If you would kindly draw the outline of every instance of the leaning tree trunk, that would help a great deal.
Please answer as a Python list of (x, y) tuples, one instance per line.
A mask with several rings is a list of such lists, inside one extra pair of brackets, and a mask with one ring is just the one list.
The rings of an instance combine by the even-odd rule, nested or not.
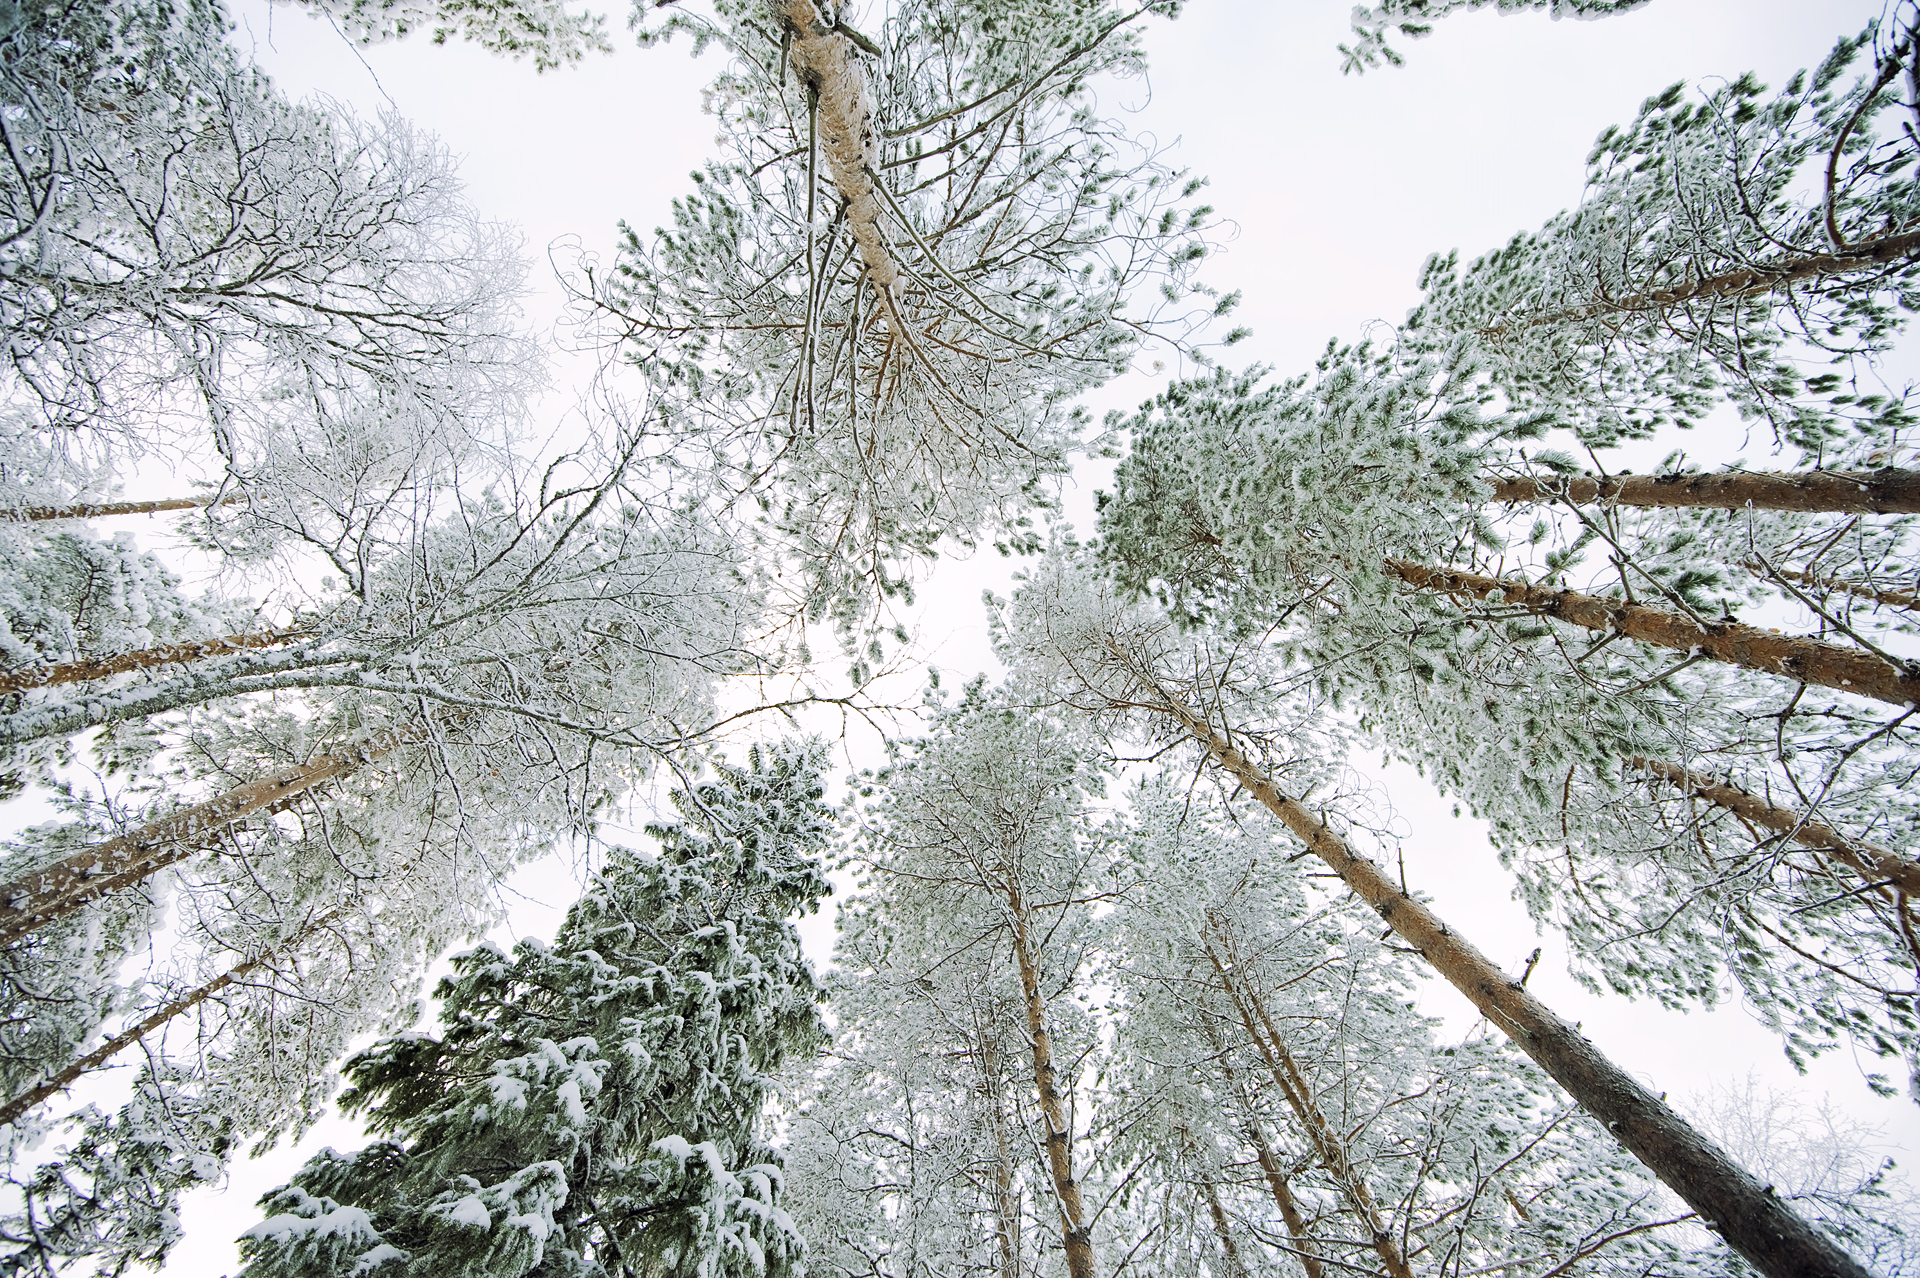
[(18, 508), (11, 511), (0, 510), (0, 520), (37, 521), (81, 519), (136, 514), (150, 514), (236, 503), (245, 500), (244, 496), (235, 494), (222, 498), (192, 498), (106, 503), (79, 503), (63, 506), (41, 506)]
[(1326, 1119), (1289, 1050), (1278, 1036), (1259, 999), (1250, 991), (1242, 990), (1232, 979), (1230, 972), (1208, 944), (1207, 955), (1249, 1038), (1253, 1040), (1289, 1107), (1294, 1113), (1324, 1167), (1340, 1188), (1369, 1237), (1369, 1242), (1393, 1278), (1413, 1278), (1412, 1271), (1386, 1224), (1363, 1175), (1352, 1164), (1343, 1141)]
[(1446, 568), (1437, 568), (1401, 560), (1388, 560), (1387, 567), (1396, 577), (1421, 589), (1482, 599), (1498, 595), (1501, 602), (1597, 631), (1621, 635), (1658, 646), (1698, 654), (1733, 665), (1841, 690), (1902, 706), (1920, 702), (1920, 673), (1870, 652), (1732, 622), (1699, 623), (1681, 614), (1626, 601)]
[(1091, 1242), (1091, 1225), (1079, 1185), (1073, 1174), (1070, 1124), (1059, 1086), (1035, 956), (1032, 950), (1026, 909), (1016, 886), (1008, 886), (1008, 905), (1012, 923), (1014, 956), (1019, 969), (1029, 1037), (1031, 1041), (1035, 1084), (1046, 1129), (1045, 1146), (1060, 1210), (1065, 1253), (1070, 1278), (1096, 1278), (1096, 1264)]
[(1202, 1171), (1199, 1176), (1200, 1189), (1210, 1215), (1216, 1236), (1225, 1258), (1228, 1278), (1249, 1278), (1249, 1274), (1231, 1229), (1230, 1221), (1220, 1200), (1218, 1189), (1211, 1176)]
[(1815, 471), (1779, 473), (1729, 472), (1712, 474), (1528, 476), (1489, 478), (1494, 501), (1538, 503), (1556, 500), (1654, 508), (1750, 509), (1799, 512), (1901, 514), (1920, 513), (1920, 471), (1889, 468), (1874, 472)]
[(881, 208), (874, 175), (880, 164), (878, 130), (871, 117), (865, 73), (859, 58), (860, 42), (840, 24), (828, 20), (812, 0), (784, 0), (778, 7), (790, 30), (789, 61), (799, 80), (818, 94), (818, 127), (834, 184), (847, 204), (846, 222), (873, 283), (890, 303), (898, 287), (899, 273), (879, 225)]
[(1476, 329), (1480, 336), (1497, 337), (1520, 331), (1609, 316), (1658, 313), (1683, 304), (1760, 295), (1804, 281), (1869, 270), (1907, 260), (1920, 253), (1920, 232), (1906, 232), (1852, 245), (1839, 252), (1807, 254), (1741, 268), (1674, 286), (1532, 315), (1521, 315), (1508, 322)]
[(281, 646), (311, 635), (307, 632), (281, 630), (258, 632), (164, 645), (110, 656), (57, 663), (39, 663), (0, 674), (0, 695), (32, 688), (82, 682), (145, 669), (182, 664), (209, 657)]
[(408, 728), (384, 732), (357, 749), (325, 756), (242, 785), (101, 844), (79, 851), (0, 887), (0, 945), (8, 945), (76, 911), (99, 897), (137, 884), (166, 867), (212, 847), (219, 836), (245, 817), (278, 810), (324, 782), (348, 775), (404, 745), (422, 739), (429, 729), (422, 723)]
[(1822, 576), (1802, 570), (1782, 568), (1750, 560), (1741, 562), (1741, 566), (1762, 577), (1795, 582), (1820, 590), (1839, 592), (1894, 607), (1910, 610), (1920, 608), (1920, 595), (1912, 592), (1886, 590), (1838, 576)]
[(1831, 827), (1792, 810), (1770, 804), (1740, 788), (1662, 761), (1636, 757), (1629, 760), (1630, 766), (1652, 773), (1690, 794), (1734, 814), (1742, 820), (1788, 836), (1795, 843), (1822, 853), (1872, 882), (1885, 882), (1909, 897), (1920, 898), (1920, 863), (1879, 847), (1847, 838)]
[(1157, 704), (1151, 707), (1175, 720), (1202, 745), (1216, 762), (1280, 819), (1406, 942), (1511, 1038), (1622, 1144), (1672, 1189), (1756, 1269), (1773, 1278), (1867, 1278), (1867, 1271), (1831, 1240), (1792, 1211), (1779, 1197), (1683, 1120), (1662, 1101), (1445, 924), (1435, 913), (1398, 888), (1376, 863), (1356, 853), (1323, 822), (1290, 797), (1197, 711), (1156, 687)]
[(197, 1006), (269, 962), (337, 917), (342, 911), (335, 910), (306, 925), (274, 947), (240, 963), (213, 980), (160, 1007), (139, 1022), (117, 1034), (38, 1085), (0, 1106), (0, 1128), (9, 1125), (29, 1110), (68, 1087), (150, 1033)]

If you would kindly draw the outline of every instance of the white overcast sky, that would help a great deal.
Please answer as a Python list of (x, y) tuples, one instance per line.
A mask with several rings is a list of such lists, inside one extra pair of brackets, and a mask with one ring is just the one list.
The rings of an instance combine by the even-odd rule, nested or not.
[[(1475, 13), (1443, 21), (1430, 39), (1407, 45), (1409, 66), (1342, 78), (1336, 45), (1347, 37), (1348, 0), (1194, 0), (1183, 18), (1150, 26), (1151, 79), (1107, 90), (1108, 108), (1128, 112), (1169, 151), (1171, 162), (1211, 178), (1211, 202), (1238, 228), (1208, 271), (1210, 283), (1246, 292), (1239, 319), (1254, 330), (1231, 361), (1304, 369), (1332, 336), (1348, 341), (1405, 315), (1423, 258), (1434, 250), (1484, 251), (1578, 200), (1587, 148), (1605, 125), (1630, 120), (1642, 99), (1674, 82), (1734, 77), (1750, 69), (1775, 86), (1880, 12), (1881, 0), (1656, 0), (1638, 12), (1594, 23)], [(322, 93), (367, 114), (395, 108), (458, 153), (471, 199), (489, 217), (519, 224), (535, 259), (531, 311), (544, 326), (558, 303), (544, 262), (547, 246), (569, 239), (610, 254), (620, 218), (646, 230), (667, 221), (669, 204), (714, 150), (714, 121), (702, 114), (700, 88), (718, 68), (716, 57), (692, 61), (684, 43), (642, 51), (625, 40), (624, 13), (610, 13), (617, 52), (545, 76), (465, 46), (434, 47), (422, 40), (357, 51), (308, 13), (249, 0), (235, 7), (236, 39), (295, 98)], [(1609, 1052), (1677, 1102), (1748, 1077), (1812, 1105), (1822, 1098), (1881, 1131), (1888, 1152), (1920, 1151), (1920, 1108), (1870, 1096), (1846, 1050), (1796, 1077), (1772, 1037), (1739, 1005), (1686, 1016), (1578, 989), (1549, 937), (1532, 987)], [(1378, 772), (1400, 815), (1409, 881), (1498, 962), (1517, 968), (1539, 943), (1479, 831), (1404, 768)], [(193, 1195), (168, 1274), (219, 1276), (237, 1267), (231, 1237), (259, 1217), (251, 1203), (320, 1145), (358, 1143), (353, 1127), (330, 1120), (299, 1147), (236, 1166), (226, 1192)], [(989, 558), (943, 565), (921, 597), (920, 644), (951, 677), (987, 668), (979, 589), (1004, 584), (1008, 566)], [(1134, 405), (1164, 379), (1144, 370), (1091, 401), (1096, 410)], [(520, 931), (548, 931), (569, 890), (560, 886), (513, 921)], [(1101, 472), (1086, 471), (1067, 497), (1082, 530)], [(1451, 990), (1436, 989), (1427, 1005), (1463, 1031), (1471, 1020)], [(1698, 461), (1727, 461), (1701, 446)]]

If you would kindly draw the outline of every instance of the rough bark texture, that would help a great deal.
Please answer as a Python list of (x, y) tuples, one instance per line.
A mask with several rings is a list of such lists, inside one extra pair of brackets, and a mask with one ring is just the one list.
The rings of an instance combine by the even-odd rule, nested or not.
[(1920, 863), (1880, 847), (1849, 839), (1822, 822), (1807, 819), (1791, 809), (1775, 806), (1739, 788), (1666, 762), (1636, 757), (1629, 764), (1663, 778), (1689, 794), (1727, 810), (1744, 821), (1788, 836), (1794, 843), (1821, 852), (1872, 882), (1884, 881), (1908, 896), (1920, 897)]
[(1743, 509), (1809, 512), (1900, 514), (1920, 512), (1920, 471), (1889, 468), (1874, 472), (1812, 471), (1793, 473), (1730, 472), (1712, 474), (1529, 476), (1491, 478), (1493, 498), (1498, 501), (1536, 503), (1562, 499), (1580, 503), (1599, 502), (1636, 507)]
[(1210, 1213), (1216, 1235), (1225, 1258), (1228, 1278), (1248, 1278), (1248, 1272), (1231, 1230), (1229, 1219), (1220, 1200), (1217, 1188), (1210, 1176), (1201, 1175), (1199, 1182), (1201, 1191)]
[(1217, 763), (1270, 810), (1410, 945), (1537, 1063), (1760, 1272), (1772, 1278), (1867, 1278), (1867, 1271), (1635, 1080), (1451, 929), (1435, 913), (1399, 889), (1377, 864), (1351, 850), (1329, 827), (1275, 787), (1270, 778), (1201, 715), (1178, 699), (1168, 698), (1158, 707), (1198, 740)]
[[(34, 521), (80, 519), (121, 515), (162, 513), (171, 511), (202, 508), (216, 503), (210, 497), (110, 503), (87, 503), (64, 506), (45, 506), (20, 508), (10, 512), (0, 512), (0, 518), (10, 518), (17, 521)], [(219, 499), (218, 504), (229, 504), (244, 500), (240, 495)]]
[(1450, 569), (1389, 559), (1387, 568), (1402, 580), (1421, 589), (1482, 599), (1498, 595), (1503, 603), (1601, 632), (1617, 633), (1642, 642), (1701, 655), (1730, 664), (1853, 693), (1900, 706), (1920, 702), (1920, 672), (1863, 650), (1779, 633), (1733, 622), (1698, 623), (1677, 613), (1619, 600)]
[(336, 917), (340, 911), (335, 911), (305, 926), (274, 948), (238, 964), (220, 976), (156, 1010), (139, 1022), (104, 1041), (101, 1045), (35, 1087), (0, 1106), (0, 1128), (9, 1125), (29, 1110), (63, 1090), (122, 1051), (178, 1016), (190, 1010), (270, 961), (279, 953), (298, 943)]
[(1257, 1125), (1250, 1121), (1245, 1129), (1287, 1230), (1294, 1243), (1294, 1254), (1300, 1261), (1307, 1278), (1325, 1278), (1325, 1270), (1308, 1237), (1307, 1225), (1293, 1196), (1283, 1168)]
[(1759, 295), (1799, 282), (1888, 265), (1920, 254), (1920, 232), (1908, 232), (1854, 245), (1843, 252), (1804, 255), (1706, 277), (1669, 289), (1655, 290), (1515, 319), (1511, 322), (1476, 330), (1482, 336), (1496, 337), (1517, 331), (1614, 315), (1657, 312), (1682, 304)]
[(1778, 578), (1823, 590), (1843, 593), (1891, 606), (1909, 609), (1920, 607), (1920, 594), (1907, 592), (1884, 590), (1836, 576), (1822, 576), (1799, 570), (1774, 567), (1755, 561), (1743, 561), (1741, 566), (1762, 577)]
[(878, 131), (872, 121), (865, 74), (855, 40), (827, 19), (811, 0), (784, 0), (779, 9), (792, 32), (788, 59), (799, 80), (817, 92), (817, 126), (835, 187), (847, 203), (847, 224), (873, 283), (890, 299), (897, 289), (899, 274), (878, 224), (881, 210), (873, 175), (880, 163)]
[(428, 730), (423, 724), (382, 734), (358, 749), (327, 755), (237, 787), (121, 836), (40, 868), (0, 888), (0, 945), (9, 945), (110, 892), (134, 886), (160, 870), (210, 847), (218, 836), (244, 817), (278, 810), (316, 786), (351, 773), (404, 744), (421, 739)]
[(1325, 1118), (1294, 1058), (1278, 1035), (1258, 997), (1238, 986), (1209, 944), (1207, 954), (1249, 1037), (1254, 1041), (1289, 1107), (1293, 1110), (1321, 1162), (1346, 1197), (1350, 1207), (1368, 1233), (1370, 1242), (1392, 1278), (1414, 1278), (1411, 1269), (1388, 1229), (1363, 1175), (1350, 1163), (1343, 1140)]
[(1032, 952), (1027, 916), (1018, 890), (1010, 890), (1008, 903), (1013, 924), (1013, 948), (1020, 974), (1029, 1036), (1032, 1047), (1034, 1077), (1046, 1130), (1045, 1149), (1060, 1208), (1065, 1253), (1070, 1278), (1096, 1278), (1096, 1265), (1091, 1243), (1091, 1223), (1085, 1209), (1081, 1192), (1072, 1170), (1070, 1125), (1058, 1083), (1036, 963)]
[(136, 670), (186, 663), (208, 657), (279, 646), (307, 636), (301, 632), (267, 631), (165, 645), (107, 657), (60, 663), (43, 663), (0, 674), (0, 694), (22, 691), (29, 688), (65, 684), (103, 678)]

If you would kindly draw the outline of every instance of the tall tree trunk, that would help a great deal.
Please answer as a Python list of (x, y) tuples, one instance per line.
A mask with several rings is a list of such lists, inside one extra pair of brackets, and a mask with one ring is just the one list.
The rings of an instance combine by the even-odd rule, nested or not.
[(1789, 836), (1794, 843), (1821, 852), (1872, 882), (1884, 881), (1910, 897), (1920, 898), (1920, 863), (1877, 846), (1849, 839), (1824, 823), (1807, 818), (1791, 809), (1775, 806), (1739, 788), (1671, 764), (1636, 756), (1629, 760), (1630, 766), (1650, 772), (1692, 795), (1727, 810), (1744, 821)]
[(1096, 1266), (1091, 1241), (1091, 1227), (1078, 1183), (1073, 1175), (1070, 1125), (1058, 1081), (1037, 965), (1032, 949), (1028, 916), (1017, 886), (1008, 886), (1008, 904), (1012, 924), (1014, 953), (1021, 980), (1028, 1030), (1032, 1046), (1034, 1078), (1046, 1131), (1046, 1144), (1049, 1166), (1060, 1207), (1065, 1254), (1070, 1278), (1095, 1278)]
[(1258, 1162), (1294, 1246), (1293, 1253), (1301, 1262), (1307, 1278), (1325, 1278), (1324, 1268), (1310, 1238), (1306, 1222), (1291, 1191), (1285, 1170), (1259, 1124), (1258, 1109), (1250, 1092), (1238, 1078), (1229, 1060), (1226, 1043), (1208, 1018), (1202, 1017), (1202, 1028), (1213, 1050), (1213, 1059), (1223, 1078), (1239, 1097), (1245, 1116), (1241, 1129)]
[(1363, 1175), (1352, 1164), (1343, 1141), (1318, 1106), (1302, 1072), (1272, 1024), (1260, 1000), (1251, 991), (1241, 988), (1209, 943), (1206, 951), (1223, 988), (1233, 1003), (1245, 1031), (1256, 1044), (1286, 1102), (1294, 1112), (1323, 1166), (1335, 1180), (1368, 1234), (1372, 1246), (1393, 1278), (1413, 1278), (1411, 1269), (1391, 1233)]
[(338, 916), (342, 911), (334, 910), (306, 925), (270, 949), (240, 963), (213, 980), (160, 1007), (134, 1025), (113, 1036), (42, 1083), (0, 1106), (0, 1128), (9, 1125), (29, 1110), (63, 1090), (145, 1036), (212, 997), (302, 941)]
[(1272, 1195), (1280, 1211), (1286, 1228), (1294, 1243), (1294, 1254), (1300, 1261), (1307, 1278), (1325, 1278), (1325, 1270), (1309, 1236), (1306, 1223), (1292, 1194), (1284, 1169), (1255, 1121), (1250, 1119), (1243, 1130), (1253, 1147)]
[(1617, 633), (1653, 645), (1699, 654), (1733, 665), (1841, 690), (1902, 706), (1920, 702), (1920, 674), (1870, 652), (1731, 622), (1700, 623), (1674, 612), (1615, 599), (1446, 568), (1437, 568), (1401, 560), (1389, 560), (1387, 566), (1395, 576), (1421, 589), (1482, 599), (1498, 594), (1505, 603), (1602, 633)]
[(407, 744), (424, 738), (430, 728), (423, 723), (382, 733), (359, 748), (325, 756), (244, 784), (116, 838), (81, 851), (0, 886), (0, 945), (9, 945), (106, 894), (139, 883), (160, 870), (211, 847), (218, 836), (244, 817), (277, 810), (320, 784), (347, 775)]
[(1012, 1143), (1009, 1135), (998, 1040), (975, 1000), (970, 1000), (974, 1033), (982, 1072), (983, 1093), (990, 1110), (997, 1157), (994, 1190), (997, 1240), (1001, 1264), (1001, 1278), (1019, 1278), (1019, 1214), (1017, 1197), (1014, 1191), (1014, 1161)]
[(1839, 592), (1904, 609), (1920, 608), (1920, 593), (1884, 590), (1837, 576), (1822, 577), (1806, 571), (1773, 567), (1754, 561), (1742, 561), (1741, 566), (1761, 577), (1785, 579), (1822, 590)]
[(1232, 1233), (1229, 1219), (1220, 1200), (1217, 1187), (1210, 1176), (1203, 1172), (1199, 1178), (1199, 1185), (1225, 1259), (1229, 1278), (1249, 1278), (1248, 1272)]
[(12, 511), (0, 511), (0, 520), (31, 521), (67, 520), (135, 514), (150, 514), (238, 503), (245, 500), (245, 495), (235, 494), (222, 498), (192, 498), (106, 503), (80, 503), (64, 506), (42, 506), (19, 508)]
[(1733, 472), (1707, 474), (1625, 475), (1602, 478), (1594, 475), (1500, 477), (1491, 480), (1495, 501), (1535, 503), (1562, 499), (1580, 503), (1600, 502), (1633, 507), (1670, 508), (1751, 509), (1798, 512), (1902, 514), (1920, 512), (1920, 471), (1889, 468), (1874, 472), (1815, 471), (1779, 473)]
[(289, 631), (258, 632), (164, 645), (110, 656), (59, 663), (40, 663), (0, 674), (0, 695), (31, 688), (81, 682), (159, 666), (182, 664), (208, 657), (274, 647), (311, 636), (309, 632)]
[(1833, 1241), (1804, 1221), (1763, 1185), (1451, 929), (1435, 913), (1399, 889), (1377, 864), (1351, 850), (1338, 835), (1274, 785), (1271, 779), (1193, 708), (1156, 687), (1157, 709), (1182, 725), (1224, 769), (1275, 815), (1397, 933), (1532, 1058), (1613, 1135), (1682, 1198), (1737, 1251), (1768, 1278), (1867, 1278), (1866, 1271)]
[(1920, 253), (1920, 232), (1906, 232), (1852, 245), (1842, 252), (1799, 255), (1706, 277), (1670, 288), (1651, 291), (1523, 317), (1476, 330), (1481, 336), (1500, 336), (1514, 332), (1612, 315), (1656, 313), (1685, 303), (1737, 298), (1768, 293), (1798, 282), (1865, 270), (1906, 260)]
[(878, 223), (881, 205), (876, 193), (874, 173), (880, 165), (878, 130), (871, 118), (865, 73), (859, 58), (859, 49), (876, 50), (837, 22), (830, 22), (812, 0), (783, 0), (778, 8), (790, 28), (789, 61), (799, 79), (818, 93), (818, 125), (834, 184), (847, 204), (846, 222), (873, 282), (891, 304), (900, 276)]

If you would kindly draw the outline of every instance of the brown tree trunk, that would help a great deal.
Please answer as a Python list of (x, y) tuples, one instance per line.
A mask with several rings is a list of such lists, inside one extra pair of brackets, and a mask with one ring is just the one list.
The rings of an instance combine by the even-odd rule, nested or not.
[(1791, 809), (1775, 806), (1737, 787), (1665, 762), (1638, 757), (1629, 760), (1630, 766), (1650, 772), (1686, 792), (1726, 810), (1747, 822), (1788, 836), (1797, 844), (1821, 852), (1872, 882), (1884, 881), (1911, 897), (1920, 898), (1920, 863), (1879, 847), (1849, 839), (1822, 822), (1806, 819)]
[(859, 58), (859, 41), (825, 16), (812, 0), (783, 0), (778, 7), (790, 30), (789, 62), (802, 83), (816, 90), (819, 132), (835, 187), (847, 203), (846, 222), (872, 280), (890, 302), (897, 288), (899, 274), (879, 226), (880, 205), (873, 175), (880, 163), (878, 131), (870, 116), (865, 73)]
[(381, 733), (358, 749), (328, 755), (236, 787), (212, 799), (164, 817), (133, 832), (73, 854), (0, 887), (0, 945), (9, 945), (108, 893), (135, 885), (162, 869), (210, 847), (217, 836), (246, 816), (278, 810), (317, 785), (349, 774), (401, 746), (424, 738), (428, 727), (419, 725)]
[(1402, 580), (1421, 589), (1482, 599), (1499, 594), (1502, 602), (1600, 632), (1621, 634), (1639, 641), (1684, 652), (1695, 652), (1722, 662), (1840, 690), (1903, 706), (1920, 701), (1920, 674), (1870, 652), (1730, 622), (1698, 623), (1677, 613), (1620, 600), (1399, 560), (1388, 560), (1388, 569)]
[(1448, 927), (1435, 913), (1405, 893), (1371, 860), (1352, 851), (1338, 835), (1274, 785), (1270, 778), (1190, 706), (1161, 692), (1157, 709), (1180, 723), (1230, 775), (1279, 818), (1407, 943), (1508, 1035), (1623, 1145), (1665, 1182), (1754, 1267), (1771, 1278), (1868, 1278), (1861, 1266), (1628, 1074)]
[(304, 631), (266, 631), (165, 645), (111, 656), (60, 663), (44, 663), (0, 673), (0, 695), (35, 687), (50, 686), (103, 678), (136, 670), (185, 663), (209, 657), (279, 646), (310, 636)]
[(1256, 1044), (1282, 1094), (1299, 1121), (1322, 1164), (1340, 1187), (1392, 1278), (1413, 1278), (1411, 1269), (1386, 1224), (1363, 1175), (1352, 1164), (1343, 1141), (1324, 1116), (1294, 1058), (1279, 1037), (1258, 997), (1239, 987), (1209, 944), (1206, 950), (1223, 989), (1233, 1003), (1246, 1033)]
[(1536, 503), (1562, 499), (1579, 503), (1600, 502), (1631, 507), (1670, 508), (1753, 509), (1797, 512), (1902, 514), (1920, 512), (1920, 471), (1889, 468), (1874, 472), (1815, 471), (1779, 473), (1731, 472), (1708, 474), (1625, 475), (1602, 478), (1594, 475), (1500, 477), (1491, 480), (1495, 501)]
[(245, 496), (236, 494), (216, 500), (212, 498), (193, 498), (107, 503), (81, 503), (64, 506), (41, 506), (20, 508), (10, 512), (0, 512), (0, 519), (23, 521), (69, 520), (135, 514), (148, 514), (200, 508), (215, 504), (232, 504), (245, 500)]
[(1280, 1211), (1287, 1230), (1295, 1245), (1295, 1255), (1300, 1260), (1307, 1278), (1325, 1278), (1324, 1267), (1308, 1236), (1307, 1225), (1290, 1190), (1290, 1186), (1278, 1159), (1255, 1122), (1250, 1119), (1245, 1128), (1246, 1135), (1253, 1146), (1271, 1193)]
[(1029, 1036), (1032, 1046), (1034, 1077), (1046, 1132), (1048, 1162), (1060, 1206), (1065, 1253), (1070, 1278), (1096, 1278), (1096, 1264), (1091, 1242), (1091, 1224), (1085, 1209), (1079, 1184), (1073, 1176), (1070, 1126), (1058, 1082), (1037, 967), (1031, 947), (1028, 918), (1017, 887), (1008, 888), (1008, 903), (1013, 925), (1013, 950), (1020, 974)]
[(1657, 312), (1690, 302), (1737, 298), (1767, 293), (1797, 282), (1857, 271), (1897, 262), (1920, 253), (1920, 232), (1907, 232), (1853, 245), (1843, 252), (1812, 254), (1782, 259), (1767, 265), (1742, 268), (1664, 289), (1528, 316), (1477, 330), (1481, 336), (1501, 336), (1507, 333), (1612, 315)]
[(1920, 607), (1920, 594), (1883, 590), (1836, 576), (1823, 577), (1805, 571), (1773, 567), (1754, 561), (1742, 561), (1741, 566), (1764, 578), (1781, 578), (1826, 591), (1835, 591), (1905, 609)]
[(0, 1128), (9, 1125), (29, 1110), (63, 1090), (125, 1049), (178, 1016), (190, 1010), (270, 961), (280, 953), (299, 943), (340, 914), (337, 909), (306, 925), (271, 949), (238, 964), (220, 976), (161, 1007), (134, 1025), (109, 1038), (99, 1046), (35, 1087), (0, 1106)]
[(1199, 1181), (1201, 1192), (1210, 1214), (1215, 1232), (1225, 1258), (1229, 1278), (1250, 1278), (1237, 1244), (1232, 1234), (1229, 1219), (1220, 1200), (1217, 1187), (1211, 1178), (1203, 1174)]
[(1301, 1262), (1307, 1278), (1325, 1278), (1324, 1269), (1310, 1239), (1306, 1223), (1291, 1192), (1284, 1168), (1259, 1125), (1256, 1106), (1252, 1096), (1240, 1081), (1228, 1060), (1226, 1043), (1209, 1020), (1203, 1018), (1202, 1027), (1214, 1052), (1214, 1060), (1224, 1079), (1239, 1097), (1245, 1114), (1242, 1131), (1255, 1155), (1294, 1246), (1293, 1253)]
[(997, 1157), (994, 1189), (997, 1242), (1000, 1253), (1002, 1278), (1019, 1278), (1018, 1232), (1019, 1228), (1018, 1202), (1014, 1190), (1014, 1155), (1009, 1135), (998, 1039), (976, 1001), (970, 1000), (977, 1058), (981, 1065), (982, 1091), (990, 1110)]

